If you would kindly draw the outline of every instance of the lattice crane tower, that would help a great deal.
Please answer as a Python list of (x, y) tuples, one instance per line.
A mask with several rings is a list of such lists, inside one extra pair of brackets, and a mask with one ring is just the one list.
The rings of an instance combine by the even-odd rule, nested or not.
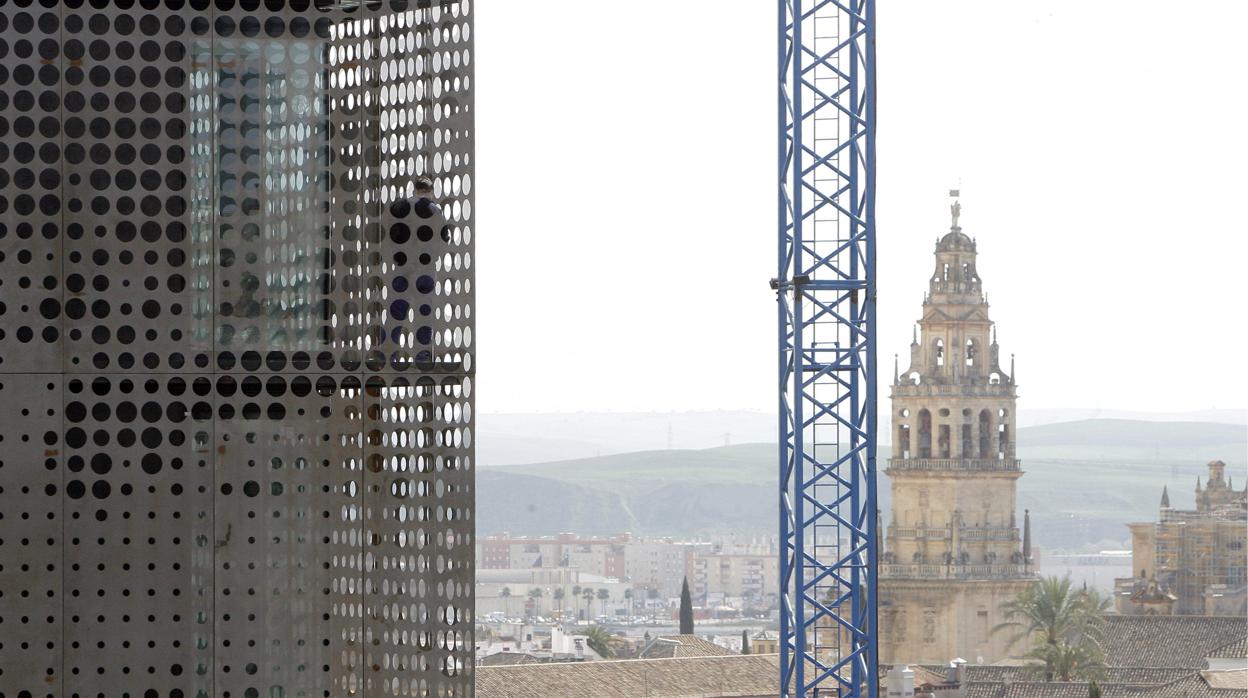
[(875, 1), (780, 0), (779, 7), (779, 192), (778, 273), (772, 284), (778, 295), (781, 578), (781, 694), (785, 696), (877, 696), (876, 336), (875, 331)]

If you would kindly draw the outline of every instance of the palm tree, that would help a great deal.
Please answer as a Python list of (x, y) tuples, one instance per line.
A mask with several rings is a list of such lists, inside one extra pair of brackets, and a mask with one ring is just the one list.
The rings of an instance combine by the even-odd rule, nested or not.
[(1039, 580), (1016, 598), (1001, 605), (1007, 620), (993, 629), (994, 633), (1008, 629), (1014, 631), (1006, 648), (1028, 639), (1034, 646), (1023, 656), (1037, 660), (1046, 681), (1097, 678), (1104, 670), (1102, 646), (1102, 616), (1110, 607), (1111, 599), (1094, 589), (1073, 591), (1070, 578), (1047, 577)]
[(588, 617), (592, 609), (591, 605), (595, 594), (593, 589), (586, 587), (582, 589), (582, 598), (585, 603), (585, 609), (586, 621)]
[(530, 589), (527, 595), (534, 603), (534, 615), (540, 615), (540, 600), (543, 596), (543, 590), (539, 587), (535, 587)]
[(601, 604), (602, 615), (606, 615), (606, 607), (610, 597), (610, 592), (606, 589), (599, 589), (597, 592), (597, 597)]
[(595, 625), (589, 628), (585, 631), (586, 641), (589, 647), (600, 656), (605, 659), (611, 658), (616, 655), (616, 647), (620, 644), (620, 639), (608, 631), (603, 626)]
[(560, 617), (563, 615), (563, 600), (566, 595), (565, 589), (562, 587), (557, 587), (552, 594), (554, 600), (557, 602), (557, 607)]
[(1046, 680), (1053, 681), (1068, 682), (1078, 680), (1094, 680), (1105, 676), (1105, 666), (1100, 648), (1089, 643), (1073, 644), (1062, 643), (1055, 645), (1040, 645), (1028, 653), (1027, 657), (1042, 661)]
[(634, 593), (631, 588), (626, 588), (623, 593), (623, 596), (629, 609), (629, 615), (633, 615), (633, 601)]
[(499, 597), (504, 599), (504, 603), (505, 613), (510, 617), (510, 598), (512, 593), (509, 587), (505, 586), (499, 590)]

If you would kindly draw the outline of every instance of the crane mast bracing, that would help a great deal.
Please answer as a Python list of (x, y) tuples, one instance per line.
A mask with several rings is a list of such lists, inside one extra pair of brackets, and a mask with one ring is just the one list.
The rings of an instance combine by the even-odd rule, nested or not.
[(878, 696), (876, 610), (877, 606), (875, 244), (875, 0), (779, 0), (779, 194), (778, 275), (771, 283), (778, 296), (780, 431), (779, 435), (781, 623), (780, 691), (783, 696)]

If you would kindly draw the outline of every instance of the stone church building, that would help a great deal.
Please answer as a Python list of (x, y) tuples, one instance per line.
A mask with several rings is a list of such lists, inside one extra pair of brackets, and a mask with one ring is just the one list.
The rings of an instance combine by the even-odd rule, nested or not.
[(941, 664), (958, 657), (974, 662), (992, 662), (1005, 657), (1009, 632), (991, 633), (1004, 620), (1000, 605), (1016, 596), (1035, 580), (1031, 559), (1029, 523), (1025, 514), (1022, 536), (1016, 512), (1016, 486), (1023, 473), (1016, 455), (1016, 389), (1012, 358), (1008, 373), (1003, 365), (976, 263), (976, 242), (958, 226), (959, 203), (954, 202), (952, 229), (935, 244), (935, 268), (910, 352), (909, 368), (895, 375), (891, 395), (893, 452), (885, 472), (891, 480), (892, 508), (880, 570), (880, 662)]

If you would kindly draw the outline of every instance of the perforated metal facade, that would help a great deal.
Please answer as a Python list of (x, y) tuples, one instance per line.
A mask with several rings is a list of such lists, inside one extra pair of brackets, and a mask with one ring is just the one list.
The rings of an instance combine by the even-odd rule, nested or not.
[(312, 3), (300, 0), (0, 0), (0, 696), (134, 697), (467, 696), (472, 694), (473, 377), (472, 28), (470, 3), (364, 2)]

